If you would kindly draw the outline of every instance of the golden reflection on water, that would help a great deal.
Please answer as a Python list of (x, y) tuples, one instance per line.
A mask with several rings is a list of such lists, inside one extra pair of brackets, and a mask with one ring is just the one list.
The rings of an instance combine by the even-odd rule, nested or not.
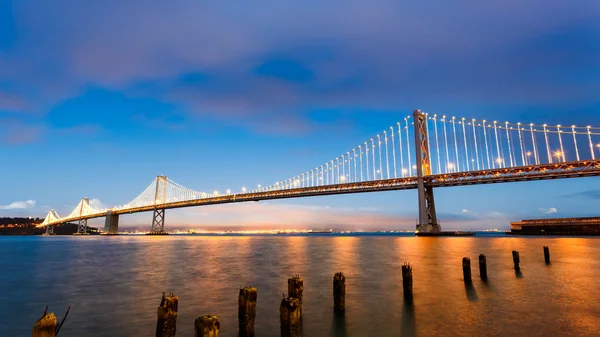
[[(278, 308), (282, 293), (287, 292), (287, 278), (298, 273), (305, 281), (304, 336), (399, 336), (506, 335), (585, 336), (600, 335), (600, 240), (584, 238), (429, 238), (370, 236), (360, 237), (316, 236), (278, 236), (212, 237), (208, 236), (124, 237), (107, 238), (35, 238), (24, 243), (0, 238), (0, 256), (20, 256), (19, 263), (6, 263), (9, 276), (0, 278), (0, 287), (12, 295), (0, 309), (0, 316), (14, 323), (10, 326), (0, 324), (9, 336), (26, 335), (46, 304), (59, 313), (68, 305), (73, 306), (64, 330), (65, 336), (145, 336), (153, 334), (157, 307), (162, 291), (173, 291), (180, 299), (178, 330), (183, 336), (191, 334), (194, 318), (206, 314), (217, 314), (221, 321), (221, 336), (235, 336), (237, 332), (237, 295), (240, 286), (251, 285), (259, 288), (256, 330), (259, 336), (279, 336)], [(347, 286), (346, 313), (343, 318), (335, 317), (332, 310), (332, 277), (337, 270), (345, 273)], [(414, 306), (407, 306), (402, 297), (401, 264), (406, 261), (413, 266)], [(471, 257), (472, 287), (464, 287), (461, 259)], [(478, 257), (480, 253), (486, 254), (489, 282), (479, 279)], [(514, 272), (511, 250), (520, 251), (522, 278)], [(550, 246), (552, 264), (545, 265), (542, 246)]]

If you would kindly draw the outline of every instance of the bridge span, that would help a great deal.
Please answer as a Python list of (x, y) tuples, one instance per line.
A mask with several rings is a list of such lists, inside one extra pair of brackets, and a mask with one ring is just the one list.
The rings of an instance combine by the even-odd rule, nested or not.
[(165, 210), (177, 208), (252, 201), (412, 189), (417, 189), (419, 193), (419, 223), (416, 231), (437, 232), (441, 230), (436, 216), (433, 189), (441, 187), (596, 176), (600, 174), (600, 148), (600, 129), (590, 127), (570, 127), (514, 124), (451, 118), (423, 113), (417, 110), (413, 114), (375, 137), (329, 162), (295, 177), (249, 191), (244, 190), (238, 193), (200, 192), (183, 187), (164, 176), (159, 176), (136, 198), (128, 204), (108, 209), (98, 209), (91, 205), (89, 199), (83, 198), (72, 212), (64, 217), (59, 217), (55, 210), (51, 210), (40, 227), (46, 227), (49, 233), (55, 224), (79, 221), (78, 233), (87, 233), (87, 219), (106, 217), (105, 233), (117, 233), (120, 215), (153, 211), (152, 232), (164, 233)]

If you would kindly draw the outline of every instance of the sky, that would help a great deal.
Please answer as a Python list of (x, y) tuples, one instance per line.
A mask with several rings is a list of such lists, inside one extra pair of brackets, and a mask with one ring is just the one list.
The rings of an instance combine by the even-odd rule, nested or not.
[[(192, 0), (171, 2), (152, 0), (30, 0), (16, 1), (0, 0), (0, 173), (4, 179), (0, 192), (0, 216), (44, 216), (50, 208), (67, 215), (84, 196), (94, 199), (97, 204), (109, 207), (127, 203), (141, 192), (157, 175), (165, 175), (182, 185), (198, 191), (230, 190), (266, 185), (310, 170), (353, 148), (418, 109), (433, 113), (513, 122), (600, 126), (600, 4), (597, 0), (461, 1), (432, 1), (358, 0), (285, 2), (272, 0), (211, 2)], [(167, 226), (386, 229), (414, 229), (417, 213), (416, 191), (397, 191), (167, 210)], [(508, 228), (510, 221), (526, 218), (599, 215), (600, 177), (552, 181), (444, 188), (435, 190), (437, 212), (444, 229)], [(121, 217), (121, 226), (151, 226), (151, 213)]]

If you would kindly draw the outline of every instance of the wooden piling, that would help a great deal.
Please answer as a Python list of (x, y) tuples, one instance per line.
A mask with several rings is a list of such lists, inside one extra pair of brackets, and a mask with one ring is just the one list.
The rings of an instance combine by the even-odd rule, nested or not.
[(480, 276), (482, 280), (486, 281), (487, 279), (487, 266), (486, 257), (484, 254), (480, 254), (479, 257), (479, 266)]
[(512, 253), (513, 261), (514, 265), (514, 269), (516, 270), (520, 270), (520, 265), (519, 267), (520, 261), (519, 252), (513, 250)]
[(413, 297), (413, 285), (412, 268), (409, 263), (405, 262), (402, 267), (402, 273), (403, 289), (404, 299), (408, 301), (412, 301)]
[(462, 260), (463, 274), (464, 282), (467, 283), (472, 283), (471, 272), (471, 265), (470, 258), (466, 257), (465, 256)]
[(220, 324), (219, 320), (217, 316), (210, 315), (201, 316), (196, 319), (194, 325), (194, 337), (219, 337), (220, 328)]
[(176, 328), (178, 304), (178, 297), (171, 293), (167, 297), (163, 291), (163, 293), (160, 304), (157, 310), (157, 320), (156, 337), (174, 337), (176, 333)]
[(295, 298), (299, 300), (300, 307), (302, 306), (303, 298), (303, 279), (298, 275), (293, 276), (293, 277), (288, 279), (288, 297), (293, 298)]
[(286, 298), (284, 297), (281, 302), (280, 307), (280, 313), (281, 335), (283, 337), (301, 337), (301, 324), (302, 316), (300, 303), (299, 299), (295, 298)]
[(543, 247), (544, 252), (544, 256), (545, 262), (546, 264), (550, 264), (550, 254), (548, 245)]
[(45, 313), (39, 320), (35, 322), (32, 332), (32, 337), (55, 337), (56, 335), (57, 321), (56, 316), (52, 313)]
[(254, 337), (254, 329), (256, 314), (257, 288), (246, 287), (239, 290), (238, 310), (239, 332), (240, 337)]
[(342, 272), (339, 272), (334, 275), (333, 282), (333, 294), (334, 308), (334, 312), (341, 313), (345, 311), (345, 294), (346, 290), (345, 281), (345, 277)]

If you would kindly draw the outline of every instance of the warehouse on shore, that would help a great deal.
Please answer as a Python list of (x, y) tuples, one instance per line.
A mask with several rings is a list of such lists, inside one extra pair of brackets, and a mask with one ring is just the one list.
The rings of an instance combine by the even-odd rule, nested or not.
[(511, 222), (511, 231), (506, 233), (512, 235), (555, 235), (566, 236), (570, 235), (575, 236), (600, 236), (600, 217), (584, 217), (580, 218), (566, 218), (544, 219), (538, 219), (524, 220), (516, 222)]

